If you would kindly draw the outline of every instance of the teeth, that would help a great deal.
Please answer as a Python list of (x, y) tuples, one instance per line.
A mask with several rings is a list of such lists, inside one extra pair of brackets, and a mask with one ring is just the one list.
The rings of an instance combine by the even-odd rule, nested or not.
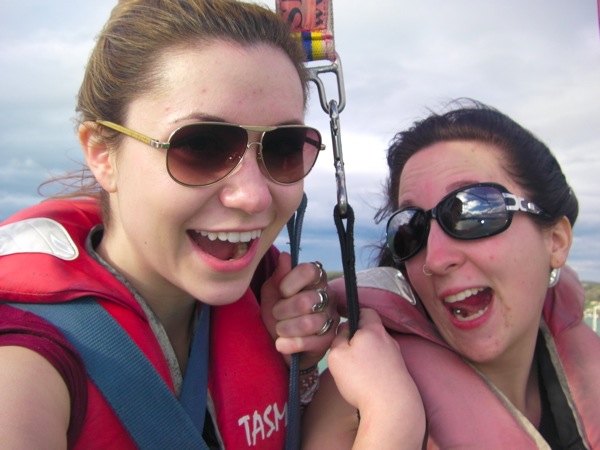
[(238, 259), (240, 258), (247, 253), (248, 249), (248, 245), (249, 244), (243, 243), (237, 247), (235, 255), (229, 260), (233, 260)]
[(459, 293), (445, 297), (444, 300), (447, 303), (454, 303), (463, 300), (484, 290), (484, 288), (474, 288), (472, 289), (468, 289)]
[(457, 319), (461, 321), (470, 321), (475, 319), (483, 315), (487, 309), (487, 307), (485, 307), (485, 308), (470, 315), (469, 315), (467, 311), (463, 311), (462, 309), (453, 309), (452, 312)]
[(261, 236), (261, 230), (256, 230), (241, 232), (211, 232), (201, 230), (197, 231), (201, 236), (208, 237), (209, 240), (214, 241), (218, 239), (222, 241), (225, 241), (233, 243), (244, 242), (248, 242)]

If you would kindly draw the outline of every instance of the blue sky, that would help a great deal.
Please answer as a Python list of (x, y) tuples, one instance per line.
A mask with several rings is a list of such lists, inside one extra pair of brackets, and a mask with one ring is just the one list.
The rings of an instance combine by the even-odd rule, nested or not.
[[(385, 150), (390, 139), (398, 131), (455, 97), (471, 97), (499, 108), (539, 136), (554, 151), (579, 199), (581, 209), (569, 262), (584, 280), (600, 281), (600, 203), (598, 178), (600, 174), (600, 41), (596, 0), (507, 0), (488, 2), (469, 0), (419, 0), (379, 0), (372, 2), (353, 0), (334, 0), (336, 47), (342, 61), (346, 87), (347, 105), (341, 115), (342, 141), (350, 203), (356, 214), (355, 234), (357, 268), (367, 268), (383, 229), (373, 223), (373, 214), (382, 201), (382, 184), (386, 175)], [(83, 160), (74, 134), (74, 100), (94, 38), (116, 1), (36, 0), (0, 1), (0, 156), (0, 219), (25, 206), (38, 202), (37, 186), (43, 180), (75, 166)], [(323, 153), (306, 183), (309, 205), (304, 222), (301, 260), (321, 260), (329, 270), (341, 269), (338, 239), (332, 216), (336, 195), (332, 152)], [(328, 117), (321, 109), (314, 91), (306, 122), (321, 129), (331, 150)], [(285, 249), (286, 237), (281, 237), (277, 243)], [(274, 9), (274, 1), (265, 1), (266, 5)]]

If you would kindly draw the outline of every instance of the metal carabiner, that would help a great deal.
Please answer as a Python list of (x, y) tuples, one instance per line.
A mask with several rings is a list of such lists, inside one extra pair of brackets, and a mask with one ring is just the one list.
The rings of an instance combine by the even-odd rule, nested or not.
[(339, 115), (339, 109), (335, 100), (331, 100), (329, 105), (330, 125), (332, 138), (334, 158), (334, 164), (336, 180), (338, 206), (342, 219), (347, 217), (348, 202), (345, 178), (344, 162), (343, 159)]
[(329, 107), (329, 101), (327, 100), (326, 89), (319, 75), (325, 73), (332, 73), (336, 76), (338, 95), (338, 112), (342, 112), (345, 107), (346, 100), (342, 67), (340, 56), (336, 52), (336, 59), (330, 65), (322, 66), (317, 66), (307, 67), (311, 81), (315, 83), (318, 89), (321, 106), (326, 113), (330, 114)]
[[(336, 52), (336, 59), (330, 65), (324, 66), (307, 67), (309, 73), (310, 79), (316, 84), (322, 109), (329, 114), (333, 148), (334, 164), (336, 178), (337, 192), (337, 204), (341, 217), (346, 218), (348, 207), (348, 203), (341, 137), (341, 131), (339, 118), (339, 114), (344, 109), (346, 101), (342, 68), (340, 59)], [(333, 73), (336, 77), (337, 82), (338, 100), (334, 99), (328, 100), (325, 87), (319, 75), (326, 73)]]

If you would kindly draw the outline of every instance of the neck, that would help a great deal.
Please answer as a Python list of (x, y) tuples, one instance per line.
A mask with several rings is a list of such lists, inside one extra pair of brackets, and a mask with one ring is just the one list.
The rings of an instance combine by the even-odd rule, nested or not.
[[(184, 373), (187, 365), (194, 325), (196, 318), (196, 307), (199, 303), (195, 301), (192, 303), (188, 303), (178, 308), (164, 308), (164, 304), (160, 304), (156, 309), (154, 305), (150, 305), (160, 321), (164, 328), (177, 358), (181, 372)], [(168, 304), (168, 301), (163, 302)]]
[(541, 400), (539, 390), (539, 380), (537, 366), (537, 361), (533, 349), (530, 356), (520, 364), (507, 365), (506, 363), (493, 366), (488, 365), (484, 366), (480, 365), (475, 365), (483, 374), (497, 389), (503, 393), (516, 409), (518, 409), (534, 426), (538, 427), (541, 417)]

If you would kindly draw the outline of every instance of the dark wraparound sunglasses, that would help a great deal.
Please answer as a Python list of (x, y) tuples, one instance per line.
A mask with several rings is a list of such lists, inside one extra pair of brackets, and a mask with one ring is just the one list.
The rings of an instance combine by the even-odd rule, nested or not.
[[(254, 145), (258, 146), (257, 157), (264, 174), (270, 179), (278, 184), (289, 185), (300, 181), (310, 172), (317, 159), (319, 152), (325, 149), (320, 133), (315, 129), (302, 125), (266, 126), (245, 126), (215, 122), (202, 122), (185, 125), (173, 131), (166, 142), (162, 142), (112, 122), (99, 120), (97, 123), (136, 139), (158, 149), (165, 149), (167, 170), (172, 179), (180, 184), (191, 187), (209, 186), (222, 180), (234, 171), (241, 163), (247, 150)], [(257, 141), (249, 142), (249, 131), (262, 133)]]
[(510, 226), (514, 212), (520, 211), (538, 215), (544, 214), (542, 209), (525, 199), (512, 194), (504, 187), (495, 183), (481, 183), (462, 187), (448, 194), (433, 208), (427, 211), (419, 208), (410, 207), (396, 211), (390, 218), (386, 226), (387, 238), (387, 245), (391, 251), (396, 261), (401, 262), (407, 260), (418, 253), (425, 245), (427, 241), (432, 218), (436, 220), (447, 235), (459, 240), (471, 240), (494, 236), (504, 231)]

